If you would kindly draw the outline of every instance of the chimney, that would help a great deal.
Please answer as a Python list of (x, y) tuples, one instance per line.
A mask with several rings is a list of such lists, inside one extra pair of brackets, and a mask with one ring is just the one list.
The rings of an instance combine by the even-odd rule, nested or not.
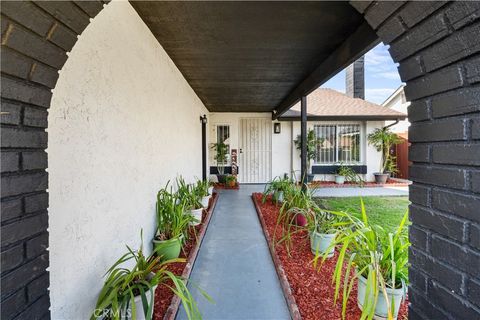
[(346, 92), (347, 96), (354, 98), (358, 98), (365, 99), (365, 91), (364, 68), (364, 56), (362, 56), (352, 64), (346, 68)]

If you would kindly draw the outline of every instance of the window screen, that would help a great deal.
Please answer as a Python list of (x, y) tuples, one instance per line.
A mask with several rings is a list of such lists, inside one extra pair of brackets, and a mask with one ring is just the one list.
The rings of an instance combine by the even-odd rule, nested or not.
[(326, 124), (324, 125), (315, 125), (314, 128), (316, 135), (319, 140), (317, 144), (317, 153), (315, 163), (324, 164), (332, 164), (340, 162), (347, 163), (356, 163), (360, 162), (360, 125), (358, 124), (332, 125)]

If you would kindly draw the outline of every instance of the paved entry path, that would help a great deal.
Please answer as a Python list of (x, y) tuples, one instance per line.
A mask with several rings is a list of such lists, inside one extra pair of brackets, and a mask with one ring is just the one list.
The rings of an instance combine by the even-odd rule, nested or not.
[[(191, 276), (191, 281), (206, 291), (215, 300), (215, 304), (209, 303), (190, 285), (192, 293), (205, 320), (216, 319), (220, 320), (231, 319), (290, 319), (289, 313), (271, 257), (251, 197), (252, 192), (264, 191), (262, 185), (242, 185), (239, 190), (221, 190), (219, 198), (196, 261)], [(182, 307), (175, 319), (187, 319)]]

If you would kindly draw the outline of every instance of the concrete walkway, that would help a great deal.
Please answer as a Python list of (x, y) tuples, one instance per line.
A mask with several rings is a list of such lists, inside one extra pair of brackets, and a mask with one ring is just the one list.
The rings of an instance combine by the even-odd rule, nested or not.
[[(290, 319), (289, 313), (271, 257), (251, 197), (252, 192), (263, 191), (263, 186), (257, 185), (242, 185), (240, 190), (220, 190), (220, 196), (191, 275), (191, 282), (203, 289), (215, 300), (215, 305), (207, 302), (194, 287), (189, 286), (201, 312), (204, 320), (217, 319)], [(187, 319), (185, 312), (182, 307), (178, 313), (176, 319)]]
[(407, 187), (375, 187), (355, 188), (342, 187), (338, 188), (319, 188), (315, 191), (314, 195), (317, 197), (354, 197), (377, 196), (408, 196), (409, 192)]

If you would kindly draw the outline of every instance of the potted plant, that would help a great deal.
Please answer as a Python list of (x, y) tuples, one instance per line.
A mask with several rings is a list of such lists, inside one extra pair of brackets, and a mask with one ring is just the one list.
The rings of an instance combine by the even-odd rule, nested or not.
[[(318, 208), (312, 197), (313, 193), (312, 190), (308, 189), (304, 191), (297, 186), (293, 186), (285, 191), (283, 204), (280, 209), (273, 235), (273, 245), (279, 244), (284, 242), (289, 255), (292, 241), (292, 236), (296, 233), (304, 231), (310, 218), (308, 217)], [(279, 229), (281, 232), (281, 236), (277, 239), (277, 233)]]
[(380, 171), (375, 173), (374, 174), (376, 183), (381, 184), (385, 184), (389, 176), (387, 172), (387, 167), (391, 159), (390, 149), (395, 145), (401, 143), (402, 141), (396, 134), (390, 131), (386, 126), (382, 128), (377, 128), (371, 133), (367, 137), (369, 144), (375, 147), (378, 152), (381, 152), (381, 158)]
[(190, 222), (192, 222), (192, 217), (184, 214), (184, 204), (177, 201), (177, 196), (168, 191), (167, 192), (167, 187), (157, 192), (156, 214), (157, 224), (156, 235), (152, 241), (156, 252), (164, 260), (168, 260), (178, 258), (181, 250), (183, 240), (188, 228)]
[(287, 177), (282, 178), (280, 177), (275, 177), (271, 182), (266, 185), (263, 193), (262, 202), (265, 203), (267, 197), (271, 195), (274, 202), (278, 203), (283, 202), (284, 198), (284, 193), (290, 188), (295, 187), (293, 182)]
[(334, 256), (335, 248), (333, 244), (336, 236), (340, 228), (344, 227), (347, 223), (343, 221), (340, 217), (322, 209), (317, 207), (313, 208), (313, 213), (307, 216), (309, 219), (307, 227), (309, 232), (311, 250), (314, 255), (326, 255), (327, 259)]
[(213, 194), (215, 183), (211, 181), (209, 182), (208, 193), (211, 197)]
[(202, 215), (204, 209), (202, 205), (200, 196), (194, 185), (187, 185), (188, 192), (184, 196), (184, 200), (185, 208), (193, 218), (193, 222), (192, 220), (189, 224), (195, 226), (200, 224), (202, 220)]
[[(128, 251), (110, 267), (106, 273), (106, 279), (103, 287), (99, 294), (95, 308), (90, 318), (91, 320), (98, 319), (152, 319), (155, 295), (155, 290), (159, 285), (168, 290), (171, 290), (180, 297), (189, 319), (200, 319), (201, 315), (199, 311), (196, 303), (182, 278), (175, 275), (167, 269), (168, 265), (174, 262), (184, 262), (184, 259), (175, 259), (162, 262), (159, 256), (153, 254), (147, 257), (143, 254), (143, 238), (139, 249), (135, 251), (127, 246)], [(135, 263), (131, 269), (127, 268), (124, 264), (132, 261)], [(211, 299), (205, 292), (200, 291), (203, 296), (211, 301)]]
[(344, 165), (343, 163), (340, 163), (340, 165), (335, 176), (335, 183), (338, 184), (344, 184), (345, 181), (356, 183), (360, 183), (363, 182), (362, 180), (352, 168)]
[(228, 146), (220, 141), (220, 143), (216, 143), (211, 146), (214, 150), (214, 160), (216, 161), (218, 173), (217, 175), (219, 183), (225, 183), (225, 167), (227, 163), (228, 155)]
[(207, 209), (209, 205), (209, 201), (211, 197), (211, 195), (209, 192), (209, 182), (207, 181), (198, 180), (195, 187), (195, 190), (199, 198), (203, 208)]
[(228, 175), (226, 178), (226, 186), (229, 188), (235, 188), (237, 184), (237, 177), (234, 175)]
[[(352, 228), (343, 228), (332, 245), (337, 245), (341, 247), (333, 277), (335, 288), (334, 304), (339, 296), (340, 286), (343, 282), (342, 307), (342, 314), (345, 318), (346, 305), (355, 281), (358, 285), (357, 302), (362, 312), (362, 319), (370, 319), (374, 316), (391, 319), (396, 319), (400, 305), (404, 297), (408, 283), (408, 250), (409, 246), (408, 237), (405, 227), (408, 219), (408, 211), (404, 216), (395, 232), (388, 232), (379, 226), (370, 224), (362, 200), (361, 205), (361, 219), (345, 213), (336, 213), (349, 220), (352, 224)], [(328, 256), (324, 253), (323, 260)]]
[[(307, 177), (307, 182), (313, 181), (314, 177), (311, 166), (311, 161), (314, 160), (317, 154), (317, 146), (323, 143), (323, 138), (317, 138), (315, 131), (313, 129), (309, 129), (307, 133), (306, 142), (307, 140), (307, 166), (308, 170)], [(301, 151), (301, 135), (298, 135), (294, 142), (297, 150)], [(301, 177), (303, 182), (304, 177)]]

